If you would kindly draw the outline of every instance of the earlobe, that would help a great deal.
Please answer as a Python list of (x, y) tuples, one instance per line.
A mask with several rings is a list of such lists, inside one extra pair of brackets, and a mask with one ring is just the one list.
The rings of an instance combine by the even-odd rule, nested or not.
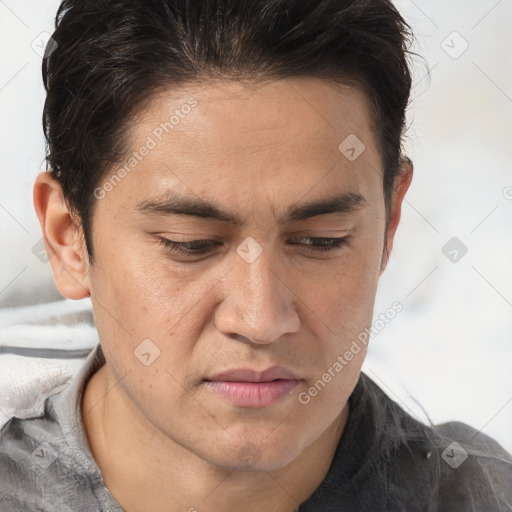
[(87, 255), (81, 245), (81, 229), (78, 221), (73, 218), (65, 203), (61, 186), (49, 172), (43, 172), (38, 175), (34, 184), (33, 195), (34, 206), (40, 223), (46, 249), (57, 288), (64, 297), (75, 300), (89, 296), (89, 284)]
[(407, 157), (403, 157), (401, 161), (399, 170), (395, 178), (391, 203), (389, 220), (386, 237), (386, 250), (382, 256), (380, 274), (382, 274), (386, 268), (393, 245), (395, 235), (401, 216), (401, 207), (406, 193), (411, 183), (413, 175), (413, 162)]

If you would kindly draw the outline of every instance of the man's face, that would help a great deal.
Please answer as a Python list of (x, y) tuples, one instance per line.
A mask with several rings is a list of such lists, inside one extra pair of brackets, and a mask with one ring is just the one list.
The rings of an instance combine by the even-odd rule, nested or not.
[[(215, 82), (206, 87), (188, 87), (157, 96), (134, 122), (130, 137), (130, 155), (135, 151), (144, 156), (112, 186), (102, 186), (93, 216), (94, 262), (89, 272), (95, 319), (112, 384), (116, 382), (132, 407), (163, 434), (206, 460), (227, 468), (243, 467), (251, 459), (253, 468), (278, 469), (294, 459), (337, 419), (357, 381), (365, 353), (365, 346), (340, 368), (335, 364), (371, 322), (385, 239), (385, 214), (381, 163), (364, 94), (352, 89), (342, 89), (315, 78), (295, 78), (249, 89), (236, 82)], [(225, 384), (219, 373), (237, 369), (261, 370), (276, 366), (292, 371), (296, 380), (261, 384)], [(177, 200), (208, 203), (231, 217), (216, 218), (211, 208), (194, 209), (198, 216), (150, 208), (167, 199), (181, 208)], [(300, 209), (303, 205), (327, 201), (341, 197), (341, 207), (322, 209)], [(179, 242), (203, 241), (195, 248), (170, 249), (161, 242), (166, 239)], [(308, 391), (330, 368), (331, 379), (315, 393)], [(173, 116), (172, 128), (160, 126)], [(345, 240), (337, 246), (324, 238)], [(243, 374), (230, 380), (244, 381)], [(354, 134), (364, 145), (355, 144)]]

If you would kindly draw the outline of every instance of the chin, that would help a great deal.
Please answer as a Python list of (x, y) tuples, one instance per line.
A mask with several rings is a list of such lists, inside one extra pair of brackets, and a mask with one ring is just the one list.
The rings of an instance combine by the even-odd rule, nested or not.
[(281, 469), (293, 461), (300, 453), (298, 450), (296, 442), (290, 443), (288, 441), (294, 437), (290, 436), (287, 440), (283, 440), (281, 445), (277, 446), (275, 441), (272, 443), (266, 443), (263, 441), (256, 444), (248, 440), (241, 443), (229, 443), (223, 447), (219, 444), (216, 445), (217, 449), (216, 453), (210, 453), (204, 458), (213, 464), (229, 471), (276, 471)]

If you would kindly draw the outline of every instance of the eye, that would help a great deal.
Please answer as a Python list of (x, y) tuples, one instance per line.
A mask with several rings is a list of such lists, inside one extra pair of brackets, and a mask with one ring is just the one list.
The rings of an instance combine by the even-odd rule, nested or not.
[(292, 245), (305, 245), (309, 246), (307, 250), (314, 252), (326, 252), (338, 249), (348, 243), (349, 235), (344, 237), (333, 238), (321, 237), (302, 237), (297, 240), (305, 240), (310, 241), (310, 243), (302, 244), (294, 240), (292, 241)]
[[(202, 240), (182, 241), (175, 241), (162, 238), (160, 244), (172, 253), (187, 256), (196, 256), (204, 255), (210, 252), (216, 247), (223, 244), (221, 242), (206, 239)], [(348, 243), (349, 236), (335, 238), (319, 237), (304, 237), (288, 242), (292, 245), (300, 245), (307, 246), (307, 250), (313, 252), (326, 252), (338, 249)], [(301, 243), (300, 240), (306, 240), (308, 243)]]
[(162, 245), (172, 253), (188, 256), (201, 255), (208, 253), (215, 246), (222, 245), (221, 243), (213, 240), (203, 240), (181, 241), (175, 241), (163, 238), (162, 237), (160, 244)]

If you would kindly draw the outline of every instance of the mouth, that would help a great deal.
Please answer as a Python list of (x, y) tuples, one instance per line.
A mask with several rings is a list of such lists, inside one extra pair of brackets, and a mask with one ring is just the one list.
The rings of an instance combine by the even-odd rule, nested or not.
[(230, 370), (205, 379), (204, 382), (207, 389), (238, 407), (255, 409), (269, 406), (288, 397), (303, 380), (296, 373), (281, 367), (274, 367), (263, 371), (248, 369), (242, 369)]
[(274, 404), (290, 394), (301, 381), (299, 380), (278, 379), (273, 381), (263, 382), (223, 381), (205, 381), (208, 389), (217, 394), (223, 397), (234, 405), (239, 407), (250, 408), (262, 408)]

